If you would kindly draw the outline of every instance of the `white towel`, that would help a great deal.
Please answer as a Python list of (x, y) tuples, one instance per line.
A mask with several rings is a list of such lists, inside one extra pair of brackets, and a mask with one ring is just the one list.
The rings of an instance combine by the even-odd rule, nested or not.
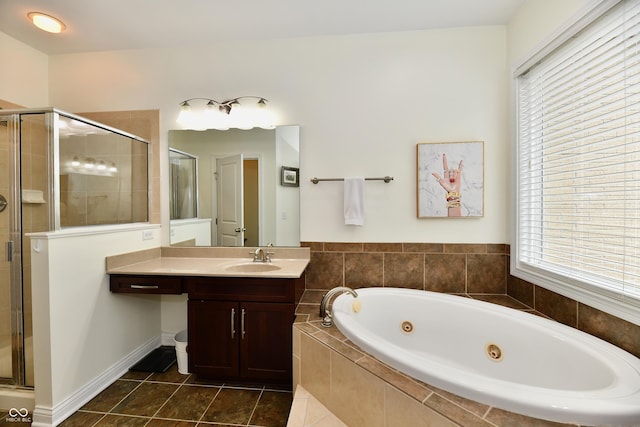
[(365, 181), (363, 177), (346, 177), (344, 180), (344, 211), (345, 225), (364, 225), (364, 187)]

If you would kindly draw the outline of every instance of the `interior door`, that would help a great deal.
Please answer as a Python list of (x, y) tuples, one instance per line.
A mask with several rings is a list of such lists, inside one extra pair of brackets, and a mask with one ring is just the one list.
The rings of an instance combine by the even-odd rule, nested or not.
[(243, 166), (243, 155), (240, 154), (216, 159), (217, 187), (217, 193), (218, 197), (217, 210), (218, 245), (225, 246), (244, 246), (244, 221)]

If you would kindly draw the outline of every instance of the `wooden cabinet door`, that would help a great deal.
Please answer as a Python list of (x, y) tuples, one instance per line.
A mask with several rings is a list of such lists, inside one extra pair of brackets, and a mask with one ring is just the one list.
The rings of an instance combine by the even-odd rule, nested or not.
[(189, 368), (190, 372), (206, 378), (216, 378), (225, 379), (239, 377), (239, 346), (238, 341), (241, 329), (238, 323), (239, 316), (238, 312), (239, 306), (237, 302), (200, 300), (188, 300), (188, 342)]
[(286, 383), (291, 381), (292, 365), (292, 325), (294, 318), (294, 304), (247, 302), (241, 302), (240, 307), (241, 330), (240, 341), (240, 373), (241, 377), (252, 379)]

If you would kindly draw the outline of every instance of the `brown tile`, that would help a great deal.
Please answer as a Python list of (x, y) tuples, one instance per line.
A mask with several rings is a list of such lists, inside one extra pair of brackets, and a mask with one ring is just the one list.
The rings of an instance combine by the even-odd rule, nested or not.
[(462, 254), (425, 254), (425, 290), (437, 292), (452, 293), (462, 293), (466, 292), (466, 255)]
[(508, 245), (502, 244), (488, 244), (486, 245), (487, 249), (487, 253), (508, 254), (506, 250), (506, 246)]
[(444, 244), (444, 253), (467, 253), (472, 254), (470, 253), (482, 254), (487, 252), (486, 244)]
[(298, 317), (306, 316), (307, 321), (315, 319), (319, 319), (319, 304), (299, 304), (296, 308), (296, 322)]
[(251, 425), (261, 425), (272, 427), (286, 427), (288, 417), (293, 399), (292, 392), (263, 391), (250, 421)]
[(622, 348), (623, 349), (640, 358), (640, 326), (631, 323), (591, 307), (583, 304), (578, 304), (578, 328), (583, 331), (600, 338)]
[(506, 294), (505, 264), (506, 260), (504, 255), (492, 254), (467, 254), (467, 293), (485, 293)]
[(445, 390), (434, 387), (430, 385), (428, 386), (435, 391), (439, 396), (472, 413), (480, 417), (481, 417), (486, 413), (489, 408), (489, 406), (473, 400), (465, 398), (449, 392)]
[(403, 243), (363, 243), (363, 250), (366, 252), (403, 252)]
[[(194, 427), (198, 425), (198, 423), (194, 421), (167, 420), (163, 419), (151, 419), (144, 427)], [(221, 425), (217, 427), (222, 427)]]
[(572, 327), (577, 327), (577, 302), (561, 295), (538, 286), (535, 286), (535, 309), (544, 314), (557, 321)]
[(81, 408), (83, 410), (101, 412), (108, 412), (111, 410), (122, 400), (137, 387), (143, 383), (137, 381), (121, 380), (117, 380)]
[(575, 424), (568, 424), (560, 423), (533, 418), (495, 408), (491, 408), (490, 412), (484, 418), (498, 426), (538, 427), (555, 427), (570, 426), (575, 427)]
[(145, 426), (150, 419), (145, 417), (137, 417), (122, 415), (116, 415), (108, 414), (93, 426), (95, 427), (140, 427)]
[(148, 372), (136, 371), (129, 371), (123, 375), (120, 379), (126, 379), (143, 381), (151, 375), (152, 374)]
[(191, 385), (184, 385), (179, 388), (154, 416), (159, 418), (163, 418), (183, 420), (199, 420), (221, 389), (217, 387), (210, 387)]
[[(310, 335), (316, 333), (319, 329), (316, 327), (311, 323), (299, 323), (301, 324), (296, 324), (295, 323), (294, 328)], [(317, 315), (316, 313), (316, 317), (319, 317)]]
[[(308, 314), (300, 313), (296, 312), (296, 317), (295, 315), (294, 323), (301, 323), (308, 322), (310, 317), (310, 315)], [(318, 310), (315, 311), (318, 312)]]
[(471, 298), (495, 304), (514, 309), (521, 310), (529, 310), (530, 308), (513, 298), (507, 295), (485, 294), (470, 294)]
[(363, 243), (337, 242), (324, 242), (324, 250), (328, 252), (335, 252), (333, 251), (342, 252), (363, 252)]
[(304, 291), (302, 298), (300, 302), (302, 304), (319, 304), (321, 301), (323, 296), (326, 292), (326, 290), (318, 290), (308, 289)]
[(310, 262), (305, 272), (307, 289), (331, 289), (338, 286), (343, 286), (344, 257), (342, 253), (311, 252)]
[(301, 247), (309, 247), (312, 252), (316, 251), (324, 251), (324, 243), (322, 242), (301, 242)]
[(201, 421), (222, 423), (241, 424), (247, 424), (260, 396), (260, 390), (240, 389), (231, 389), (225, 388), (220, 391), (203, 417)]
[(424, 289), (424, 254), (402, 253), (384, 253), (384, 286), (391, 287), (420, 289)]
[(534, 285), (526, 281), (510, 275), (507, 275), (507, 294), (530, 307), (534, 307)]
[(364, 357), (363, 353), (357, 350), (346, 343), (340, 340), (335, 338), (328, 334), (323, 332), (317, 332), (312, 336), (322, 343), (335, 350), (344, 357), (352, 361), (356, 361)]
[(406, 252), (431, 253), (444, 253), (444, 245), (437, 243), (403, 243), (403, 251)]
[(492, 427), (493, 425), (484, 420), (441, 396), (434, 392), (425, 402), (425, 405), (431, 408), (462, 426)]
[(145, 416), (151, 417), (167, 400), (176, 390), (179, 386), (174, 384), (152, 383), (143, 383), (135, 390), (130, 394), (111, 411), (113, 413), (130, 415)]
[(378, 286), (383, 286), (383, 279), (384, 257), (383, 253), (345, 253), (345, 285), (354, 288), (371, 287)]
[[(79, 427), (92, 426), (102, 418), (106, 415), (102, 413), (91, 412), (77, 411), (73, 415), (62, 422), (58, 427)], [(21, 422), (20, 426), (25, 427)]]

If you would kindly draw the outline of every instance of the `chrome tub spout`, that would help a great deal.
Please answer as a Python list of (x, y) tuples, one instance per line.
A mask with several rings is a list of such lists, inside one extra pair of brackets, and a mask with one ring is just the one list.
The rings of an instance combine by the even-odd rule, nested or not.
[(359, 297), (356, 291), (348, 287), (335, 287), (327, 292), (322, 298), (320, 305), (319, 315), (322, 319), (321, 326), (328, 327), (332, 326), (332, 315), (328, 308), (331, 300), (334, 296), (338, 294), (347, 293), (351, 294), (355, 298)]

